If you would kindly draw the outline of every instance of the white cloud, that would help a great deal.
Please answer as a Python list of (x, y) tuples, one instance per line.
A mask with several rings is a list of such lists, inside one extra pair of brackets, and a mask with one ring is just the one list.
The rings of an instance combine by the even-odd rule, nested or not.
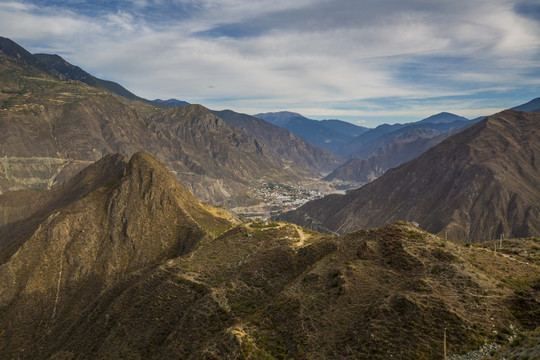
[[(378, 98), (464, 97), (485, 92), (505, 92), (524, 86), (534, 90), (539, 88), (540, 23), (516, 14), (514, 1), (492, 0), (437, 2), (422, 0), (403, 1), (399, 0), (301, 0), (292, 2), (288, 0), (130, 0), (132, 7), (111, 7), (108, 13), (91, 16), (71, 8), (46, 8), (35, 2), (0, 1), (0, 34), (13, 39), (34, 52), (41, 51), (56, 52), (95, 75), (119, 82), (138, 95), (150, 98), (178, 98), (216, 108), (227, 107), (250, 113), (287, 109), (303, 113), (354, 116), (382, 114), (369, 107)], [(429, 106), (423, 109), (412, 107), (395, 111), (417, 111), (420, 116), (435, 109)], [(359, 109), (337, 110), (343, 103), (358, 104)], [(435, 103), (441, 107), (454, 105), (447, 101)], [(157, 14), (165, 20), (156, 23)], [(452, 110), (439, 107), (436, 112)], [(184, 18), (177, 16), (181, 9)]]

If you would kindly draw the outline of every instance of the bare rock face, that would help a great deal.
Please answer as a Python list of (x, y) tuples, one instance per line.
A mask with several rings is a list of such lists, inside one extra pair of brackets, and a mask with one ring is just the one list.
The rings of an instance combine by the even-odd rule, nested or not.
[(503, 237), (540, 236), (540, 164), (538, 160), (540, 153), (540, 116), (536, 113), (519, 112), (508, 110), (487, 118), (466, 130), (451, 137), (426, 152), (416, 159), (389, 171), (373, 182), (343, 196), (332, 196), (311, 202), (292, 212), (283, 215), (281, 219), (327, 231), (344, 233), (362, 227), (380, 226), (386, 223), (400, 219), (416, 222), (429, 231), (458, 241), (477, 242)]
[(238, 113), (228, 110), (222, 111), (212, 111), (228, 124), (244, 131), (254, 137), (261, 146), (265, 155), (280, 163), (285, 167), (289, 167), (293, 166), (313, 177), (317, 177), (317, 172), (326, 173), (336, 168), (340, 163), (341, 159), (324, 149), (316, 147), (306, 142), (289, 131), (285, 129), (265, 121), (249, 115)]
[(160, 111), (148, 120), (148, 128), (158, 139), (159, 147), (156, 151), (175, 172), (183, 184), (202, 201), (213, 203), (225, 203), (229, 205), (246, 203), (248, 190), (259, 185), (261, 180), (268, 181), (297, 181), (301, 178), (293, 170), (281, 167), (279, 163), (266, 156), (257, 140), (244, 132), (229, 125), (201, 105), (190, 105)]
[[(0, 307), (9, 323), (2, 323), (8, 334), (2, 337), (2, 347), (31, 342), (36, 334), (58, 323), (61, 319), (81, 310), (100, 293), (132, 272), (187, 253), (194, 249), (200, 241), (218, 234), (232, 225), (228, 220), (214, 216), (183, 188), (165, 168), (147, 153), (136, 153), (129, 162), (123, 155), (110, 155), (79, 174), (63, 186), (43, 193), (29, 192), (9, 193), (0, 197), (1, 210), (7, 215), (1, 228), (15, 231), (1, 231)], [(33, 315), (19, 318), (22, 312)]]

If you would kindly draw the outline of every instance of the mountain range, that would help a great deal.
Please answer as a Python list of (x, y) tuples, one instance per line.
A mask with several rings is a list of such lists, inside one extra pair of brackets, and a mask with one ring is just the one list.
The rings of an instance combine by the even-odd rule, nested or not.
[[(3, 158), (0, 174), (0, 192), (26, 188), (49, 188), (66, 180), (85, 166), (107, 154), (121, 152), (129, 156), (141, 150), (148, 151), (165, 163), (181, 182), (201, 200), (209, 203), (233, 206), (255, 204), (261, 201), (255, 190), (265, 182), (297, 184), (326, 174), (341, 162), (338, 158), (324, 150), (316, 149), (288, 132), (282, 131), (278, 137), (287, 139), (286, 152), (263, 144), (268, 136), (258, 131), (257, 137), (245, 130), (230, 126), (201, 105), (190, 105), (175, 107), (160, 105), (128, 94), (113, 83), (100, 80), (54, 55), (32, 55), (9, 39), (2, 38), (0, 44), (0, 100), (2, 104), (0, 121), (3, 131), (0, 137), (0, 154)], [(277, 156), (279, 152), (291, 154), (290, 159)], [(294, 166), (288, 161), (294, 158)]]
[(321, 121), (309, 119), (297, 113), (284, 111), (272, 113), (260, 113), (253, 116), (264, 120), (288, 130), (309, 143), (315, 146), (326, 149), (336, 154), (338, 149), (345, 144), (364, 132), (368, 131), (368, 128), (363, 127), (339, 120), (323, 120)]
[[(324, 179), (330, 181), (346, 181), (364, 184), (376, 179), (389, 169), (396, 167), (419, 156), (430, 148), (436, 145), (448, 137), (465, 129), (475, 123), (475, 120), (455, 120), (453, 114), (452, 121), (431, 123), (424, 120), (411, 124), (392, 126), (383, 126), (382, 132), (378, 127), (359, 136), (348, 144), (349, 151), (354, 151), (352, 159), (337, 168)], [(391, 131), (394, 127), (399, 127)]]
[(254, 116), (263, 119), (292, 132), (312, 145), (324, 148), (349, 160), (325, 177), (325, 180), (335, 182), (346, 182), (359, 186), (374, 180), (390, 168), (395, 167), (415, 158), (431, 147), (453, 134), (463, 130), (481, 119), (470, 120), (447, 112), (443, 112), (413, 123), (399, 124), (384, 124), (372, 129), (358, 126), (338, 120), (324, 120), (320, 121), (309, 119), (297, 113), (282, 111), (282, 112), (258, 114)]
[[(536, 99), (515, 109), (471, 121), (445, 112), (415, 123), (388, 125), (367, 129), (336, 120), (315, 121), (290, 112), (271, 114), (274, 123), (229, 110), (217, 111), (173, 99), (151, 101), (137, 97), (118, 84), (99, 79), (55, 55), (33, 55), (12, 41), (0, 37), (0, 292), (0, 359), (439, 359), (482, 347), (485, 355), (502, 343), (498, 358), (533, 357), (538, 355), (540, 312), (540, 161), (540, 116)], [(298, 191), (289, 196), (296, 202), (303, 183), (330, 185), (320, 179), (346, 160), (328, 150), (347, 149), (346, 156), (359, 156), (326, 177), (365, 179), (371, 183), (341, 195), (331, 195), (308, 203), (273, 220), (247, 220), (222, 205), (236, 206), (265, 203), (268, 190), (276, 196), (278, 185)], [(329, 146), (320, 149), (280, 126), (288, 125)]]
[(344, 359), (435, 358), (443, 357), (442, 335), (446, 332), (449, 353), (462, 353), (499, 338), (503, 341), (534, 328), (540, 319), (538, 273), (540, 265), (532, 253), (539, 239), (504, 239), (505, 253), (488, 251), (483, 247), (454, 243), (422, 231), (411, 223), (397, 222), (378, 229), (362, 230), (338, 237), (324, 235), (291, 224), (254, 222), (239, 224), (229, 212), (199, 203), (158, 161), (141, 151), (129, 158), (113, 153), (86, 168), (73, 179), (51, 190), (11, 192), (0, 196), (4, 217), (0, 219), (0, 229), (15, 227), (23, 230), (13, 238), (0, 236), (0, 356), (5, 359), (78, 359), (157, 358), (176, 359), (309, 358)]
[(253, 116), (237, 113), (230, 110), (213, 111), (214, 114), (222, 119), (228, 124), (246, 132), (255, 138), (259, 143), (265, 149), (265, 153), (272, 157), (275, 161), (282, 162), (284, 167), (294, 167), (306, 162), (310, 168), (317, 170), (320, 173), (328, 173), (333, 170), (342, 163), (341, 159), (329, 152), (305, 142), (289, 131)]
[(364, 227), (380, 226), (399, 219), (417, 222), (423, 229), (457, 241), (478, 242), (504, 237), (538, 236), (540, 232), (540, 150), (540, 117), (539, 113), (508, 110), (489, 117), (463, 131), (448, 138), (410, 162), (388, 171), (378, 179), (345, 195), (332, 195), (308, 203), (296, 210), (282, 215), (280, 219), (325, 231), (343, 233)]

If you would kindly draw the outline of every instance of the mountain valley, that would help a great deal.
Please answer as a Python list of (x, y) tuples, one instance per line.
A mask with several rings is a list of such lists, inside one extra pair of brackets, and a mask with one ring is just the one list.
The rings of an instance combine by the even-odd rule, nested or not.
[[(200, 105), (191, 105), (162, 109), (151, 102), (137, 97), (127, 96), (115, 86), (94, 77), (56, 56), (33, 55), (9, 40), (2, 38), (0, 57), (1, 99), (0, 124), (3, 130), (0, 140), (0, 154), (3, 159), (0, 169), (0, 192), (27, 188), (44, 189), (66, 180), (87, 165), (109, 153), (121, 152), (129, 156), (140, 150), (148, 151), (166, 164), (179, 180), (202, 201), (216, 205), (241, 206), (258, 205), (262, 199), (256, 194), (266, 181), (290, 186), (304, 183), (313, 184), (321, 177), (320, 172), (327, 173), (341, 163), (340, 159), (321, 149), (316, 149), (284, 130), (276, 131), (272, 141), (282, 140), (281, 147), (269, 146), (266, 134), (277, 129), (269, 129), (253, 120), (244, 120), (240, 114), (224, 113), (229, 118), (237, 116), (241, 129), (228, 124)], [(332, 185), (319, 181), (319, 188), (332, 193)], [(241, 126), (242, 121), (255, 126)]]
[[(228, 212), (200, 204), (163, 166), (146, 153), (137, 153), (129, 160), (121, 155), (110, 155), (90, 166), (62, 186), (37, 193), (24, 190), (17, 198), (10, 193), (0, 196), (1, 208), (10, 210), (1, 225), (27, 229), (7, 243), (10, 235), (2, 235), (2, 259), (0, 265), (0, 354), (6, 359), (117, 358), (217, 359), (222, 358), (332, 358), (337, 359), (442, 358), (442, 333), (447, 329), (449, 353), (461, 353), (475, 348), (485, 341), (506, 341), (514, 332), (527, 335), (540, 320), (538, 239), (504, 239), (497, 252), (485, 247), (455, 243), (430, 234), (409, 223), (397, 222), (378, 229), (362, 230), (338, 237), (328, 236), (288, 223), (238, 222)], [(38, 201), (24, 201), (29, 195)]]
[(422, 228), (455, 241), (478, 242), (504, 237), (538, 236), (540, 229), (540, 165), (538, 161), (540, 154), (540, 117), (538, 113), (508, 110), (489, 117), (461, 132), (448, 138), (415, 159), (387, 172), (376, 180), (345, 195), (333, 195), (308, 203), (296, 210), (282, 215), (279, 219), (293, 222), (322, 231), (344, 233), (363, 227), (375, 227), (400, 219), (419, 223)]
[(540, 98), (493, 115), (469, 120), (446, 111), (413, 123), (384, 124), (372, 129), (337, 120), (313, 120), (292, 112), (261, 113), (253, 116), (229, 110), (217, 110), (175, 99), (147, 101), (117, 83), (95, 77), (57, 55), (32, 54), (9, 39), (0, 37), (0, 359), (209, 359), (413, 359), (456, 360), (460, 354), (497, 359), (539, 359), (540, 355)]

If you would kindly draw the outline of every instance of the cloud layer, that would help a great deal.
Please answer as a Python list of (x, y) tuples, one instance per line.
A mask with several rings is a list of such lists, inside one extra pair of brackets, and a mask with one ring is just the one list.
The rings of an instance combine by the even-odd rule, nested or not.
[(11, 38), (33, 52), (54, 52), (99, 77), (117, 81), (139, 95), (148, 98), (164, 98), (173, 97), (217, 109), (228, 108), (249, 113), (290, 109), (317, 118), (339, 117), (352, 121), (365, 121), (368, 126), (381, 121), (404, 121), (416, 119), (441, 111), (449, 111), (470, 117), (482, 115), (529, 100), (540, 95), (540, 5), (539, 1), (495, 0), (457, 0), (449, 2), (426, 0), (296, 0), (167, 0), (95, 1), (76, 0), (0, 1), (0, 35)]

